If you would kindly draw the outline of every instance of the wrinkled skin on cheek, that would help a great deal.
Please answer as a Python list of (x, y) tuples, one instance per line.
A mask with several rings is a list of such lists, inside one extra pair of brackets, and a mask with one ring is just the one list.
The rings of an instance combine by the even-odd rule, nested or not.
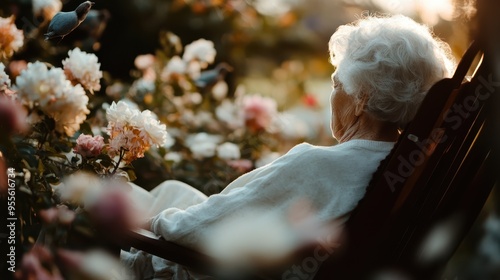
[(356, 121), (357, 117), (355, 115), (355, 105), (354, 98), (344, 92), (340, 86), (339, 87), (335, 86), (331, 94), (330, 100), (331, 108), (331, 123), (330, 125), (333, 137), (340, 141), (347, 129), (353, 125)]

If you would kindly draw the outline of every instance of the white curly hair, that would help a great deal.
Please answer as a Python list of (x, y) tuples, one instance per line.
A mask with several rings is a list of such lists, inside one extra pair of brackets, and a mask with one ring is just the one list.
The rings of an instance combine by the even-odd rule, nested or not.
[(420, 24), (405, 16), (399, 15), (392, 16), (366, 15), (353, 23), (340, 26), (331, 37), (329, 43), (330, 61), (336, 68), (333, 75), (341, 84), (346, 93), (354, 96), (359, 101), (366, 97), (366, 104), (365, 111), (380, 120), (396, 123), (402, 128), (413, 119), (420, 104), (429, 88), (440, 79), (451, 76), (455, 67), (455, 63), (451, 55), (450, 47), (434, 35), (427, 26)]

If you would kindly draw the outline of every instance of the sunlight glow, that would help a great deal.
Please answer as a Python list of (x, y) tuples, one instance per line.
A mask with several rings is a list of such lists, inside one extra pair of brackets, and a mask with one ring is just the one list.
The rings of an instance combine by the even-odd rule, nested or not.
[(294, 5), (295, 5), (297, 1), (295, 0), (255, 0), (252, 5), (256, 8), (259, 13), (270, 16), (279, 16), (284, 14), (291, 10)]
[(372, 0), (372, 2), (385, 11), (394, 14), (404, 14), (410, 16), (420, 16), (423, 22), (431, 26), (436, 25), (440, 19), (450, 21), (453, 19), (455, 12), (455, 8), (452, 0), (378, 0)]
[(423, 22), (428, 24), (433, 25), (437, 24), (440, 18), (447, 21), (452, 21), (454, 14), (454, 9), (453, 0), (421, 0), (416, 2), (416, 8), (419, 12)]
[(409, 15), (415, 12), (415, 2), (419, 0), (374, 0), (373, 2), (377, 4), (377, 6), (378, 6), (384, 10), (394, 14), (402, 14)]

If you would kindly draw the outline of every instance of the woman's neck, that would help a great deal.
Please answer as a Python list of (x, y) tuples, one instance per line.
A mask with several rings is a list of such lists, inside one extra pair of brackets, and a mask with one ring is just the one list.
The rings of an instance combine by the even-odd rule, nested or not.
[(360, 139), (391, 142), (396, 142), (399, 136), (398, 127), (396, 124), (382, 121), (373, 118), (367, 114), (362, 114), (358, 118), (350, 127), (346, 129), (344, 134), (337, 140), (341, 143), (351, 140), (356, 139)]

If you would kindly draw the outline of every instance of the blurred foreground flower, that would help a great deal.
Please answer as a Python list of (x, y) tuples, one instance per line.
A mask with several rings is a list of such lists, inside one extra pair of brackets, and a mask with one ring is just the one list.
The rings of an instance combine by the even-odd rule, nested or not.
[(90, 173), (84, 172), (77, 172), (67, 176), (66, 176), (62, 182), (54, 187), (55, 192), (59, 197), (62, 202), (70, 203), (77, 206), (82, 205), (87, 208), (87, 205), (91, 205), (100, 192), (102, 188), (103, 182), (96, 176)]
[(151, 111), (147, 110), (141, 112), (137, 109), (132, 107), (122, 100), (117, 103), (113, 102), (111, 106), (106, 110), (108, 122), (109, 147), (108, 152), (112, 157), (119, 156), (127, 163), (129, 163), (136, 159), (144, 156), (144, 152), (148, 150), (151, 146), (161, 146), (165, 144), (167, 137), (166, 126), (158, 121)]
[(292, 202), (283, 208), (289, 219), (283, 219), (282, 213), (273, 213), (257, 208), (250, 212), (236, 211), (234, 216), (225, 220), (217, 227), (207, 235), (203, 243), (208, 254), (215, 256), (225, 264), (225, 268), (230, 270), (235, 267), (257, 268), (262, 267), (271, 268), (285, 260), (300, 248), (315, 246), (315, 253), (321, 250), (322, 255), (331, 253), (340, 244), (343, 230), (343, 220), (336, 220), (328, 222), (320, 221), (314, 208), (308, 208), (304, 198)]
[(101, 135), (93, 136), (82, 134), (80, 134), (76, 141), (76, 145), (74, 149), (74, 152), (80, 155), (85, 158), (92, 158), (98, 156), (101, 152), (104, 146), (104, 139)]
[(21, 261), (20, 266), (16, 271), (14, 275), (14, 279), (27, 280), (35, 279), (44, 280), (64, 280), (59, 269), (55, 263), (54, 257), (47, 248), (43, 247), (44, 246), (35, 245), (31, 250), (24, 255)]
[(60, 249), (57, 252), (57, 256), (68, 275), (70, 279), (81, 279), (104, 280), (117, 279), (124, 280), (131, 279), (126, 275), (130, 275), (117, 259), (108, 254), (103, 251), (95, 250), (88, 251), (84, 253)]
[(26, 110), (20, 103), (15, 100), (11, 98), (6, 96), (0, 95), (0, 133), (3, 135), (10, 135), (13, 133), (21, 133), (27, 130), (26, 118), (27, 114)]
[(10, 77), (6, 74), (5, 69), (5, 65), (0, 62), (0, 120), (2, 120), (0, 124), (0, 132), (10, 135), (13, 132), (22, 132), (27, 129), (26, 120), (26, 111), (21, 104), (15, 101), (15, 92), (11, 90), (11, 82)]
[(86, 120), (87, 115), (90, 111), (86, 108), (89, 100), (80, 84), (73, 86), (70, 81), (66, 79), (64, 72), (61, 68), (53, 68), (49, 70), (45, 64), (38, 61), (34, 63), (29, 63), (27, 67), (16, 80), (17, 93), (20, 99), (25, 104), (31, 109), (37, 107), (55, 121), (56, 125), (56, 130), (61, 133), (71, 136), (80, 128), (80, 124)]
[(101, 77), (102, 79), (102, 72), (98, 69), (100, 68), (100, 64), (96, 55), (83, 52), (78, 48), (69, 51), (68, 54), (69, 57), (62, 61), (64, 71), (69, 80), (74, 84), (80, 83), (84, 88), (88, 90), (92, 93), (95, 91), (99, 91), (101, 87), (100, 82)]
[(8, 191), (8, 186), (7, 167), (3, 155), (0, 151), (0, 197), (2, 197), (6, 195)]
[(0, 17), (0, 58), (8, 59), (17, 51), (23, 46), (24, 42), (24, 36), (23, 31), (16, 28), (14, 15), (8, 18), (4, 18)]
[[(94, 227), (106, 234), (119, 234), (124, 231), (137, 226), (139, 218), (142, 214), (139, 208), (134, 204), (129, 195), (132, 187), (123, 180), (114, 178), (106, 179), (102, 179), (93, 174), (85, 172), (77, 172), (66, 177), (61, 184), (54, 187), (56, 192), (62, 202), (69, 203), (76, 206), (82, 206), (85, 211), (87, 211)], [(43, 219), (49, 222), (54, 220), (61, 215), (66, 216), (63, 209), (57, 209), (57, 211), (47, 210), (41, 214)]]
[(94, 226), (103, 234), (113, 238), (122, 234), (126, 231), (139, 226), (139, 217), (143, 217), (139, 210), (127, 194), (129, 190), (129, 185), (121, 184), (116, 180), (106, 181), (106, 185), (95, 199), (86, 207)]
[(42, 219), (44, 223), (49, 224), (55, 224), (70, 225), (76, 217), (76, 213), (72, 210), (71, 210), (65, 205), (58, 205), (58, 206), (47, 209), (41, 210), (39, 213), (40, 218)]

